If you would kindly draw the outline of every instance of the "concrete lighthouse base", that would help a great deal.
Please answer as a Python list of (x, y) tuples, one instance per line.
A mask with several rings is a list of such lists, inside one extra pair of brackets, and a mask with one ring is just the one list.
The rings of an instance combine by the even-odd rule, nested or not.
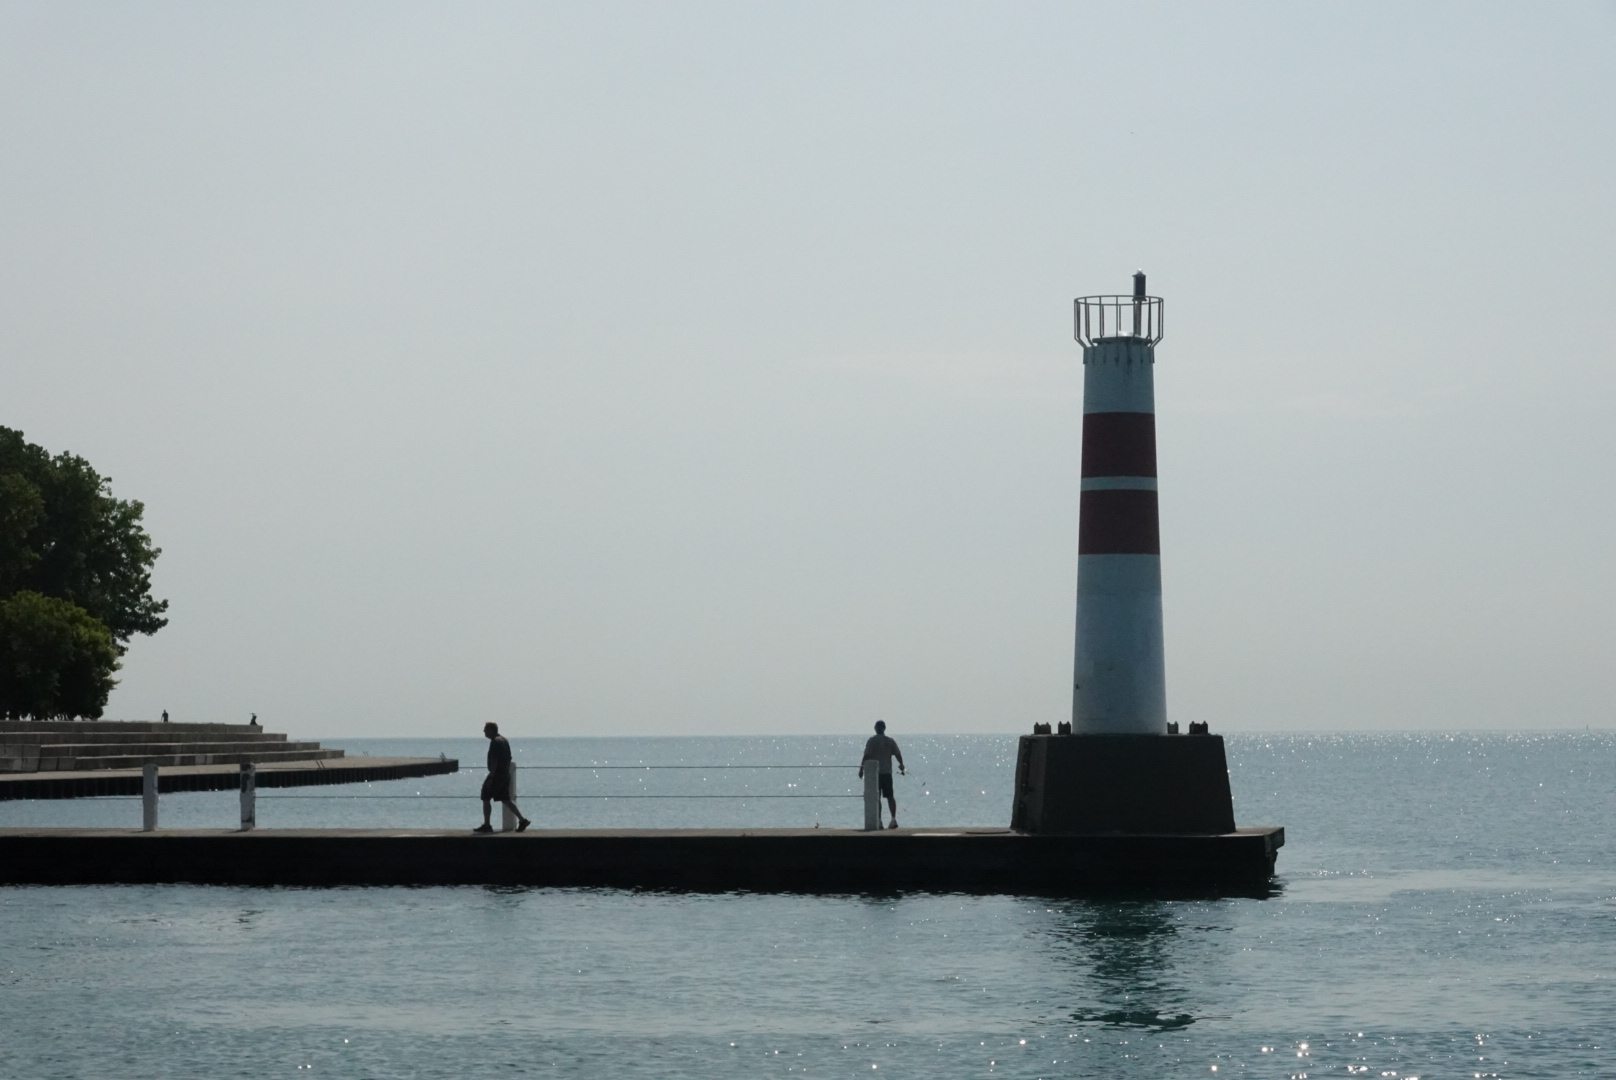
[(1028, 833), (1152, 835), (1209, 835), (1236, 832), (1223, 738), (1215, 735), (1085, 734), (1024, 736), (1020, 739), (1012, 829)]

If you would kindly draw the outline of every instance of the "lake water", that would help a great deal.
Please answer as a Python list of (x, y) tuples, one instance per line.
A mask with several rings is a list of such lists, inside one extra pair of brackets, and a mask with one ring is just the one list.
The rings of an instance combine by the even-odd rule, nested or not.
[[(0, 888), (0, 1077), (401, 1077), (1603, 1077), (1616, 1076), (1616, 734), (1599, 733), (1228, 737), (1238, 821), (1287, 827), (1273, 898), (1182, 901), (1119, 897), (1054, 902), (1021, 897), (685, 895), (594, 890), (463, 888), (303, 890), (190, 887)], [(513, 740), (518, 759), (524, 770), (518, 798), (540, 825), (857, 825), (857, 784), (850, 769), (718, 769), (714, 765), (843, 763), (857, 755), (857, 739), (711, 739)], [(419, 781), (264, 792), (259, 825), (473, 826), (483, 740), (348, 740), (349, 753), (458, 755), (467, 772)], [(1014, 738), (905, 736), (896, 732), (912, 770), (897, 786), (905, 826), (1007, 824)], [(138, 826), (139, 800), (0, 803), (0, 824)], [(234, 822), (234, 792), (164, 796), (164, 826), (226, 827)], [(629, 795), (740, 795), (746, 798), (633, 798)], [(608, 769), (603, 766), (694, 765), (692, 769)]]

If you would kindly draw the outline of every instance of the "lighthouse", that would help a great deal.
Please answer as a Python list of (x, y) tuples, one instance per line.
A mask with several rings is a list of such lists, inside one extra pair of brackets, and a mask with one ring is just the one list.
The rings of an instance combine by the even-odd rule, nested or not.
[(1132, 296), (1108, 295), (1080, 297), (1075, 302), (1075, 337), (1082, 346), (1084, 391), (1072, 733), (1077, 734), (1167, 734), (1154, 402), (1154, 353), (1163, 331), (1163, 300), (1148, 295), (1143, 271), (1134, 274)]
[(1082, 347), (1083, 390), (1075, 647), (1070, 724), (1037, 723), (1019, 747), (1012, 827), (1018, 831), (1167, 837), (1232, 834), (1236, 831), (1223, 738), (1209, 734), (1206, 723), (1191, 723), (1186, 736), (1167, 720), (1154, 392), (1155, 347), (1163, 337), (1163, 300), (1147, 293), (1145, 273), (1135, 273), (1131, 294), (1091, 295), (1075, 299), (1075, 338)]

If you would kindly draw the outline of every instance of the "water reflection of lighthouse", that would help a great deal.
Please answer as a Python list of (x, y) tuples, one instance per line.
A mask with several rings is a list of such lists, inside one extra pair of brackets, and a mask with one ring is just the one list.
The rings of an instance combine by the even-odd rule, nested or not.
[(1197, 952), (1180, 934), (1181, 924), (1170, 905), (1157, 901), (1118, 900), (1065, 905), (1050, 912), (1057, 920), (1045, 930), (1060, 946), (1059, 955), (1071, 968), (1066, 972), (1072, 1020), (1081, 1025), (1123, 1030), (1134, 1029), (1162, 1032), (1188, 1027), (1197, 1021), (1194, 982), (1177, 969)]

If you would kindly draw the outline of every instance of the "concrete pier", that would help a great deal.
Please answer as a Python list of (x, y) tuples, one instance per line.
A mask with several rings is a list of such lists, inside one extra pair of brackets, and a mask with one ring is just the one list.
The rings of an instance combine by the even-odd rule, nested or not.
[(431, 830), (179, 830), (145, 833), (130, 830), (0, 829), (0, 884), (102, 884), (181, 883), (266, 886), (503, 885), (822, 893), (918, 891), (1076, 896), (1100, 890), (1165, 890), (1193, 894), (1266, 895), (1283, 833), (1281, 828), (1249, 828), (1219, 835), (1129, 836), (1030, 834), (999, 828), (934, 828), (878, 831), (818, 829), (546, 830), (487, 835)]

